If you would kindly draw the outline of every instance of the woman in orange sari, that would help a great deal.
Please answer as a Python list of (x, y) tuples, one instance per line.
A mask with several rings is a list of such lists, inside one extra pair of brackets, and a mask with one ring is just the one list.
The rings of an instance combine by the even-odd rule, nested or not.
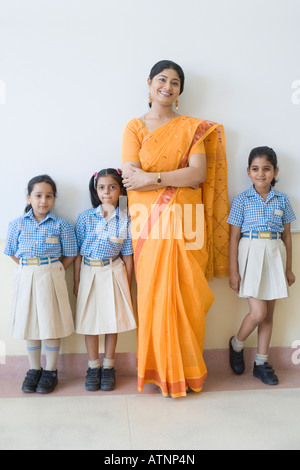
[(188, 390), (201, 391), (207, 372), (203, 357), (205, 333), (205, 318), (214, 298), (207, 281), (214, 277), (228, 276), (228, 227), (226, 223), (228, 212), (227, 179), (224, 134), (223, 127), (213, 122), (179, 115), (173, 111), (173, 105), (183, 90), (184, 76), (181, 67), (170, 61), (160, 61), (153, 67), (148, 78), (150, 111), (140, 118), (135, 118), (128, 123), (124, 132), (122, 148), (123, 176), (124, 184), (128, 191), (129, 208), (131, 217), (137, 291), (138, 334), (137, 345), (138, 390), (142, 392), (144, 383), (156, 383), (164, 396), (178, 397), (185, 396)]

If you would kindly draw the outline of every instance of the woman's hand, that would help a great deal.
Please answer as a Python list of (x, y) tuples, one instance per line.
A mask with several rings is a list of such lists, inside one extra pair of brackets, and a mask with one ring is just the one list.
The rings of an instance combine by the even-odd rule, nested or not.
[[(156, 172), (148, 172), (141, 169), (139, 162), (127, 162), (123, 164), (123, 184), (127, 190), (144, 191), (158, 190), (167, 187), (174, 187), (178, 188), (183, 187), (187, 187), (198, 190), (199, 184), (205, 180), (206, 172), (206, 158), (205, 154), (192, 154), (189, 159), (189, 164), (187, 167), (160, 173)], [(159, 173), (161, 177), (161, 183), (157, 183)]]
[(148, 186), (151, 182), (150, 174), (139, 168), (130, 163), (128, 163), (123, 171), (123, 184), (127, 190), (139, 190), (143, 189)]

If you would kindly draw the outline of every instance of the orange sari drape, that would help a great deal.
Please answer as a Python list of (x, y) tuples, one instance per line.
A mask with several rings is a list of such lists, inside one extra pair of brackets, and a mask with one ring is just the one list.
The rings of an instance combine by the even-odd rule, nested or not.
[(139, 161), (143, 170), (153, 172), (171, 171), (187, 166), (190, 155), (198, 152), (199, 146), (204, 143), (207, 162), (207, 174), (205, 182), (198, 189), (169, 187), (151, 191), (128, 191), (129, 208), (132, 221), (132, 233), (137, 291), (138, 333), (137, 349), (138, 389), (142, 392), (144, 383), (155, 383), (160, 387), (163, 395), (175, 397), (185, 396), (187, 387), (200, 392), (208, 372), (202, 356), (205, 336), (205, 317), (213, 302), (214, 298), (207, 281), (215, 277), (228, 276), (228, 244), (229, 234), (226, 222), (228, 216), (227, 173), (223, 127), (215, 123), (185, 116), (175, 118), (150, 134), (139, 119), (134, 119), (128, 123), (123, 135), (122, 161)]

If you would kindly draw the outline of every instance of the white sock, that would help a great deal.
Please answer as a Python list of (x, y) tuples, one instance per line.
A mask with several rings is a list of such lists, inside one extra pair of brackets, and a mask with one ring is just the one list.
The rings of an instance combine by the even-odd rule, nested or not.
[(112, 359), (106, 358), (104, 356), (103, 361), (103, 368), (106, 369), (113, 368), (115, 363), (115, 359)]
[(237, 339), (237, 336), (234, 336), (231, 343), (232, 345), (233, 350), (237, 352), (241, 352), (241, 351), (244, 347), (245, 341), (241, 341)]
[(46, 370), (51, 371), (56, 371), (57, 367), (57, 361), (59, 353), (60, 347), (60, 339), (55, 339), (51, 340), (46, 340), (45, 343), (46, 366)]
[(41, 341), (39, 340), (28, 340), (26, 343), (27, 351), (30, 365), (30, 369), (41, 370)]
[(255, 359), (256, 366), (257, 365), (262, 365), (266, 362), (268, 362), (268, 355), (264, 355), (257, 353)]
[(95, 368), (100, 369), (101, 367), (101, 362), (99, 358), (95, 360), (90, 360), (88, 361), (88, 365), (90, 369), (97, 369)]

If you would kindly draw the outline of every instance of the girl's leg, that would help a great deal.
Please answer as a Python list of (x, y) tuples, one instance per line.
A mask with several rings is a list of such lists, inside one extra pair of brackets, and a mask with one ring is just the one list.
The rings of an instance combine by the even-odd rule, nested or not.
[(87, 335), (85, 336), (85, 340), (88, 356), (88, 360), (89, 368), (94, 369), (100, 369), (101, 365), (101, 363), (99, 357), (99, 339), (98, 335)]
[[(258, 346), (257, 351), (258, 355), (262, 355), (267, 359), (272, 332), (273, 326), (273, 317), (275, 306), (276, 299), (275, 300), (267, 301), (267, 314), (264, 320), (258, 327)], [(267, 363), (267, 360), (263, 361)]]
[(277, 385), (279, 381), (277, 376), (273, 368), (268, 363), (268, 355), (270, 340), (271, 340), (273, 321), (273, 316), (275, 305), (275, 300), (267, 301), (267, 314), (263, 322), (259, 325), (258, 330), (258, 346), (257, 353), (254, 364), (253, 375), (264, 383), (268, 385)]
[(267, 314), (267, 301), (265, 301), (253, 298), (249, 298), (248, 300), (250, 311), (244, 319), (240, 328), (236, 336), (231, 338), (230, 343), (230, 364), (233, 371), (238, 375), (244, 374), (245, 369), (245, 365), (243, 353), (244, 344), (246, 340), (259, 324), (263, 322)]
[(237, 335), (237, 339), (242, 342), (245, 342), (246, 340), (255, 329), (257, 327), (263, 322), (267, 315), (268, 309), (267, 305), (267, 301), (253, 298), (249, 298), (248, 301), (250, 307), (250, 311), (243, 321), (239, 331)]
[(57, 362), (60, 348), (60, 344), (61, 340), (59, 339), (47, 339), (49, 340), (45, 340), (45, 348), (46, 362), (46, 366), (45, 370), (50, 371), (56, 371), (57, 369)]
[(105, 391), (109, 391), (115, 389), (115, 372), (114, 368), (115, 360), (114, 358), (118, 335), (116, 334), (105, 334), (105, 352), (103, 362), (102, 374), (101, 379), (101, 390)]
[(98, 335), (86, 335), (85, 340), (88, 356), (88, 364), (89, 368), (87, 372), (86, 378), (85, 385), (86, 390), (91, 391), (97, 391), (100, 389), (101, 373), (101, 363), (99, 357), (99, 339)]
[(60, 339), (46, 339), (45, 342), (46, 367), (43, 371), (40, 379), (36, 389), (37, 393), (46, 394), (53, 392), (58, 382), (57, 373), (57, 361), (59, 353), (60, 347)]
[(42, 373), (41, 362), (41, 340), (27, 340), (27, 349), (30, 366), (30, 370), (27, 373), (22, 385), (22, 391), (26, 393), (32, 393), (36, 392), (37, 386), (39, 382)]
[(41, 370), (41, 340), (28, 340), (26, 343), (27, 350), (30, 367), (30, 369), (39, 370)]
[[(116, 334), (106, 334), (105, 337), (105, 350), (104, 359), (108, 359), (114, 361), (115, 353), (115, 351), (117, 343), (118, 335)], [(114, 365), (113, 363), (112, 368)]]

